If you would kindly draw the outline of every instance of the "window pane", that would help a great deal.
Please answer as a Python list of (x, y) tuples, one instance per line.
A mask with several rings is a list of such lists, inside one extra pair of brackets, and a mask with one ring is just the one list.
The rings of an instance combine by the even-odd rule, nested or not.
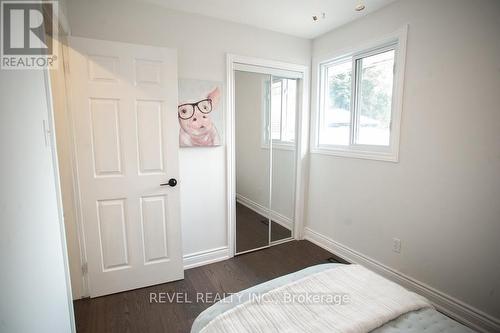
[(295, 142), (295, 122), (297, 102), (297, 80), (293, 79), (283, 79), (284, 87), (284, 100), (282, 120), (282, 136), (281, 140), (284, 142)]
[(351, 59), (345, 62), (333, 65), (327, 67), (326, 72), (326, 82), (324, 86), (324, 99), (323, 112), (321, 115), (321, 122), (319, 140), (319, 144), (349, 145), (350, 137), (351, 115), (350, 109), (351, 99), (351, 80), (352, 68)]
[(282, 101), (282, 81), (272, 82), (272, 88), (271, 111), (271, 138), (274, 140), (281, 140), (281, 123)]
[(360, 71), (359, 75), (360, 79), (357, 101), (358, 101), (359, 119), (356, 144), (389, 146), (390, 142), (390, 129), (393, 81), (394, 49), (386, 52), (371, 56), (358, 60), (358, 64)]

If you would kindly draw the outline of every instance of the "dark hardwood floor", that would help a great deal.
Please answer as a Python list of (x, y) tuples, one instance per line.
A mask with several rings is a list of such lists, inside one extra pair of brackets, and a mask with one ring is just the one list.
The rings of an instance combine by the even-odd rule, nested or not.
[[(194, 319), (205, 309), (210, 306), (212, 302), (196, 301), (198, 293), (210, 293), (214, 296), (237, 292), (268, 280), (317, 264), (325, 263), (332, 254), (307, 241), (292, 241), (262, 250), (237, 256), (228, 260), (187, 270), (184, 280), (148, 287), (92, 299), (82, 299), (74, 302), (77, 332), (82, 333), (119, 332), (139, 332), (144, 333), (148, 332), (177, 333), (189, 332)], [(151, 292), (154, 296), (163, 293), (170, 295), (178, 293), (193, 303), (172, 302), (160, 303), (150, 303)]]
[[(242, 252), (266, 246), (269, 244), (269, 222), (267, 218), (239, 203), (236, 203), (236, 252)], [(290, 238), (292, 235), (292, 231), (271, 220), (271, 241), (275, 241)]]

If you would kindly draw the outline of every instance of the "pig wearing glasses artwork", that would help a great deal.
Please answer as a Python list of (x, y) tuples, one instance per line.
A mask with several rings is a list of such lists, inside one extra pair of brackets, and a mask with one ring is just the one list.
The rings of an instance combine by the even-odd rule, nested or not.
[(191, 103), (183, 103), (178, 106), (178, 117), (180, 125), (179, 139), (180, 147), (213, 146), (220, 145), (220, 137), (214, 122), (211, 117), (211, 112), (215, 109), (219, 102), (220, 96), (220, 91), (218, 87), (216, 87), (204, 97)]

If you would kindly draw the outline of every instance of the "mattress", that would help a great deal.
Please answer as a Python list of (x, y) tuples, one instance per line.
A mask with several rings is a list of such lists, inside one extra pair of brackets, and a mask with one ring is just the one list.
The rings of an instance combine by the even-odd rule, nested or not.
[[(472, 333), (472, 330), (431, 308), (425, 308), (420, 310), (407, 313), (372, 331), (374, 333), (401, 333), (405, 332), (410, 333), (416, 332), (437, 333), (449, 332), (452, 333)], [(242, 291), (215, 304), (204, 311), (197, 317), (192, 326), (191, 333), (198, 333), (214, 318), (248, 300), (254, 295), (262, 294), (307, 276), (341, 264), (332, 264), (315, 265), (300, 271), (277, 278)]]

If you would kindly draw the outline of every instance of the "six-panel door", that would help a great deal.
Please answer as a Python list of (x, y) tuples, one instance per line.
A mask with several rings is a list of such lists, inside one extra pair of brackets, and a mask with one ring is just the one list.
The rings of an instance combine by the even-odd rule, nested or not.
[(70, 38), (69, 75), (71, 113), (76, 150), (81, 211), (88, 267), (90, 295), (93, 297), (170, 281), (183, 278), (179, 208), (179, 187), (159, 186), (172, 178), (178, 178), (177, 68), (176, 52), (168, 49), (81, 38)]

